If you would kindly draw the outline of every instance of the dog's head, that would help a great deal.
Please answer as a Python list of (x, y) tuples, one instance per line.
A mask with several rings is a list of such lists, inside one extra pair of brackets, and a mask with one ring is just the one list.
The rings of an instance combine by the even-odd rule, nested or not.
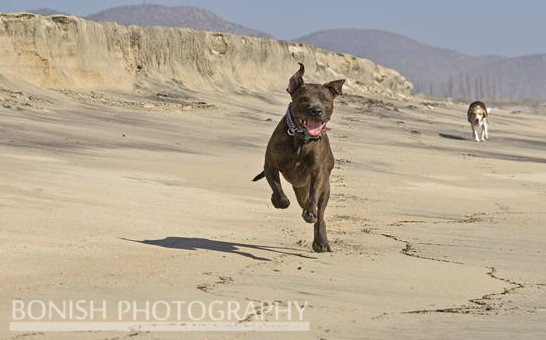
[(486, 117), (488, 112), (482, 106), (476, 105), (477, 106), (472, 106), (469, 108), (468, 115), (468, 119), (472, 124), (476, 125), (480, 125), (485, 117)]
[(290, 79), (287, 91), (291, 96), (292, 100), (291, 109), (291, 114), (295, 122), (301, 130), (305, 129), (310, 136), (319, 136), (323, 131), (333, 112), (333, 105), (335, 97), (342, 94), (342, 87), (345, 81), (344, 79), (332, 81), (324, 84), (305, 84), (303, 79), (304, 71), (304, 65), (300, 63), (300, 68)]

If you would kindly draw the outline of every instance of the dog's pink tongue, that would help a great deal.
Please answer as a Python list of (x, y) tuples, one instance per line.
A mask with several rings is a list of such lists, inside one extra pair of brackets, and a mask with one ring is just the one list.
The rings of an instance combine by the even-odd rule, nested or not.
[(320, 121), (316, 120), (309, 120), (306, 126), (308, 134), (312, 136), (316, 136), (320, 135), (324, 127), (324, 123)]

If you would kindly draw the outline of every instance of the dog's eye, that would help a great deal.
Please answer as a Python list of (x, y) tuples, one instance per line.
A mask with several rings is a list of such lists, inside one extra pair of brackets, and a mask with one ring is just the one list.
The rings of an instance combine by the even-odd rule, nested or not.
[(308, 102), (308, 98), (304, 97), (302, 97), (298, 100), (302, 103), (307, 103)]

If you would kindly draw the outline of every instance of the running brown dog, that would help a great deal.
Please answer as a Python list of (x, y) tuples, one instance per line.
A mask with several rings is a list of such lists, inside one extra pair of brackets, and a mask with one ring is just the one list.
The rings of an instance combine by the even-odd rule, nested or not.
[(290, 203), (282, 188), (279, 173), (292, 185), (298, 202), (303, 210), (302, 217), (307, 223), (314, 223), (314, 238), (312, 246), (313, 250), (317, 252), (332, 251), (328, 243), (324, 214), (330, 195), (330, 173), (334, 166), (334, 159), (325, 128), (332, 115), (335, 97), (342, 94), (342, 86), (346, 80), (337, 80), (322, 84), (305, 84), (303, 79), (304, 71), (304, 65), (300, 63), (300, 68), (290, 79), (287, 91), (291, 96), (292, 100), (283, 119), (279, 122), (270, 139), (267, 148), (265, 158), (264, 171), (255, 177), (254, 182), (265, 176), (273, 192), (271, 200), (275, 208), (284, 209), (288, 207)]

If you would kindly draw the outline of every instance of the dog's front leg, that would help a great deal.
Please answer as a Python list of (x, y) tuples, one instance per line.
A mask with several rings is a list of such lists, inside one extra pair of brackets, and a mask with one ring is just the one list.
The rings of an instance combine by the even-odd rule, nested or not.
[(485, 119), (483, 128), (485, 140), (488, 140), (489, 139), (488, 134), (488, 128), (487, 119), (486, 121)]
[(279, 170), (273, 167), (265, 167), (264, 173), (269, 184), (273, 192), (271, 197), (271, 201), (275, 208), (280, 209), (286, 209), (290, 205), (290, 201), (284, 193), (280, 181)]
[(480, 141), (478, 134), (478, 131), (476, 126), (474, 125), (472, 125), (473, 134), (474, 138), (475, 141), (478, 142)]
[(308, 198), (302, 213), (302, 216), (305, 221), (309, 223), (315, 223), (317, 220), (317, 208), (318, 200), (319, 196), (322, 191), (324, 176), (323, 171), (319, 170), (316, 172), (311, 174), (311, 178), (310, 182)]

